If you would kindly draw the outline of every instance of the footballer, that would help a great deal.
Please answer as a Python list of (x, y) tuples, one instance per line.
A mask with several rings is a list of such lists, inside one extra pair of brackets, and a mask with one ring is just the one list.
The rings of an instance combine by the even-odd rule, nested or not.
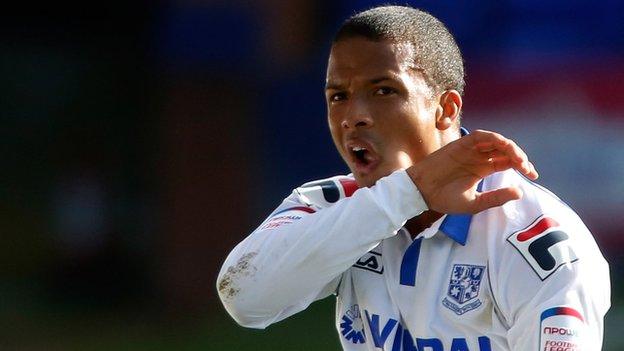
[(311, 182), (294, 189), (261, 225), (231, 251), (218, 275), (217, 288), (225, 308), (240, 325), (261, 329), (307, 308), (313, 301), (336, 295), (336, 328), (344, 350), (488, 351), (495, 350), (599, 350), (603, 342), (603, 317), (610, 306), (609, 268), (591, 234), (576, 213), (552, 193), (533, 182), (538, 175), (525, 153), (512, 141), (496, 133), (479, 130), (469, 132), (460, 126), (464, 80), (463, 58), (453, 37), (440, 21), (424, 11), (404, 6), (381, 6), (357, 14), (345, 21), (335, 36), (329, 56), (325, 88), (329, 128), (336, 147), (351, 173)]

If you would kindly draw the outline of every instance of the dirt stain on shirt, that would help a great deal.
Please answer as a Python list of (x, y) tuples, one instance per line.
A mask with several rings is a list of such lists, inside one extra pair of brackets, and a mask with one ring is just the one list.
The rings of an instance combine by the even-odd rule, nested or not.
[(236, 280), (244, 276), (250, 276), (256, 273), (257, 268), (249, 263), (250, 260), (257, 255), (257, 252), (250, 252), (240, 257), (240, 258), (234, 266), (229, 267), (218, 285), (218, 290), (223, 297), (227, 299), (233, 298), (241, 290), (236, 285)]

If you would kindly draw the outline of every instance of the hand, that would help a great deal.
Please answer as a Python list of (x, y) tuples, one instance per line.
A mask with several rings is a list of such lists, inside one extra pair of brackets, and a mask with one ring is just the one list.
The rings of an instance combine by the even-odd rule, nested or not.
[(534, 181), (539, 176), (533, 165), (528, 160), (527, 156), (513, 141), (493, 132), (477, 130), (444, 146), (421, 161), (408, 168), (407, 172), (418, 188), (429, 208), (435, 211), (443, 213), (477, 213), (490, 208), (502, 205), (508, 201), (520, 199), (523, 195), (521, 190), (516, 187), (508, 187), (480, 193), (476, 191), (477, 184), (483, 178), (493, 173), (513, 168)]

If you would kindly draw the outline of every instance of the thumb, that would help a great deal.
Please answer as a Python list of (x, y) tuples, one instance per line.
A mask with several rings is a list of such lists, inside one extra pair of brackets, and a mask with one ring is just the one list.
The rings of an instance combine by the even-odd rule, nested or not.
[(498, 189), (480, 193), (476, 193), (474, 202), (473, 213), (477, 213), (494, 207), (500, 206), (510, 201), (515, 200), (521, 199), (523, 195), (522, 191), (516, 187), (507, 187), (505, 188)]

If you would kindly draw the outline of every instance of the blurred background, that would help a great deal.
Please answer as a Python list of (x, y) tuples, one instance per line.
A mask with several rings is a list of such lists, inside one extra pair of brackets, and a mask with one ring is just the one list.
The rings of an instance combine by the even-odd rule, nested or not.
[[(215, 282), (220, 265), (231, 248), (245, 236), (295, 187), (310, 180), (348, 172), (333, 147), (326, 124), (323, 92), (325, 68), (331, 37), (345, 18), (378, 2), (349, 0), (179, 1), (14, 4), (0, 15), (0, 140), (3, 169), (0, 175), (0, 350), (339, 350), (331, 298), (317, 303), (301, 314), (261, 331), (241, 329), (227, 316), (216, 295)], [(463, 126), (499, 131), (517, 141), (535, 161), (543, 183), (576, 209), (592, 230), (611, 266), (614, 305), (607, 316), (605, 350), (624, 350), (624, 96), (624, 1), (537, 1), (533, 0), (441, 1), (409, 1), (442, 19), (454, 34), (465, 56), (467, 77)]]

